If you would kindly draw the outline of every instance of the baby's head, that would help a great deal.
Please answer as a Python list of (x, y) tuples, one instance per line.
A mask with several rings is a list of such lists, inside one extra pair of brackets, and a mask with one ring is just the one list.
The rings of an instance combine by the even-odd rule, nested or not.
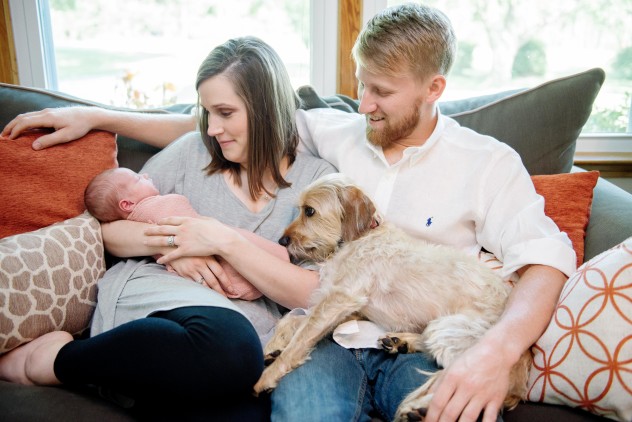
[(115, 168), (104, 171), (93, 178), (86, 188), (84, 195), (84, 200), (87, 210), (95, 217), (102, 222), (108, 222), (127, 218), (138, 202), (148, 197), (160, 194), (152, 181), (146, 174), (141, 175), (127, 168)]

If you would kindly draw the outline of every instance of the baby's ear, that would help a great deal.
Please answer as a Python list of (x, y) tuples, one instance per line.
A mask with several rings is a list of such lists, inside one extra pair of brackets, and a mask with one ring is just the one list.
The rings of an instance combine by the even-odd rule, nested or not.
[(135, 204), (133, 201), (125, 200), (127, 199), (123, 199), (119, 201), (119, 208), (123, 211), (129, 213), (134, 209)]

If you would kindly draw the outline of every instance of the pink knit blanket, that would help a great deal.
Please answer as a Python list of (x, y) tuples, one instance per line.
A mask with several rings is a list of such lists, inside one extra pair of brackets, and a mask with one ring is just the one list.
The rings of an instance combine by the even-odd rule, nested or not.
[[(186, 197), (176, 194), (168, 194), (149, 197), (139, 202), (129, 216), (127, 220), (146, 222), (154, 224), (163, 218), (173, 216), (201, 217), (193, 208)], [(261, 292), (240, 274), (224, 259), (220, 256), (215, 256), (218, 262), (226, 274), (229, 281), (228, 283), (219, 282), (229, 298), (233, 298), (245, 300), (254, 300), (262, 296)], [(243, 229), (235, 228), (241, 235), (258, 247), (285, 261), (290, 261), (286, 248), (276, 243)], [(167, 269), (174, 271), (168, 264)]]

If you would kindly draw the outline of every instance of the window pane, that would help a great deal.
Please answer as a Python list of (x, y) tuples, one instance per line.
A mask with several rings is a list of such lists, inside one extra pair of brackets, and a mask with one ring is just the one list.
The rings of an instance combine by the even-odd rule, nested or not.
[[(452, 21), (459, 43), (458, 55), (450, 75), (444, 99), (453, 99), (484, 94), (507, 89), (530, 87), (551, 79), (572, 74), (595, 67), (602, 67), (606, 73), (606, 81), (595, 103), (592, 115), (584, 128), (584, 133), (609, 132), (632, 132), (630, 110), (632, 96), (632, 0), (562, 0), (555, 2), (540, 0), (426, 0), (423, 2), (443, 10)], [(388, 6), (405, 2), (398, 0), (388, 0)]]
[(309, 84), (309, 0), (89, 0), (50, 0), (51, 21), (56, 59), (59, 91), (107, 104), (140, 108), (197, 101), (194, 86), (197, 68), (212, 48), (232, 37), (251, 35), (258, 36), (275, 48), (288, 68), (294, 86)]

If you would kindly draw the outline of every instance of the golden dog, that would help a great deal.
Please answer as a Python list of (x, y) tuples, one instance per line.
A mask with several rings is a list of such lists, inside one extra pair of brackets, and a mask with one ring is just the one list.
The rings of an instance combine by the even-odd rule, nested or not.
[[(510, 288), (491, 270), (475, 259), (451, 247), (433, 245), (413, 238), (394, 226), (382, 221), (373, 203), (360, 189), (346, 181), (341, 175), (330, 175), (316, 181), (302, 193), (300, 201), (300, 216), (289, 225), (280, 241), (286, 246), (294, 263), (306, 260), (322, 263), (320, 274), (321, 285), (312, 298), (313, 306), (307, 316), (288, 315), (279, 322), (275, 334), (265, 348), (267, 367), (254, 388), (256, 393), (273, 389), (281, 378), (309, 358), (310, 350), (341, 323), (351, 318), (368, 319), (390, 332), (378, 341), (388, 353), (427, 352), (445, 369), (464, 351), (474, 344), (495, 322), (503, 312)], [(418, 418), (428, 406), (431, 396), (428, 391), (440, 371), (429, 377), (427, 382), (408, 395), (398, 408), (395, 420), (407, 420), (410, 412)], [(513, 369), (509, 392), (504, 402), (504, 407), (513, 408), (525, 395), (531, 354), (527, 351)]]

